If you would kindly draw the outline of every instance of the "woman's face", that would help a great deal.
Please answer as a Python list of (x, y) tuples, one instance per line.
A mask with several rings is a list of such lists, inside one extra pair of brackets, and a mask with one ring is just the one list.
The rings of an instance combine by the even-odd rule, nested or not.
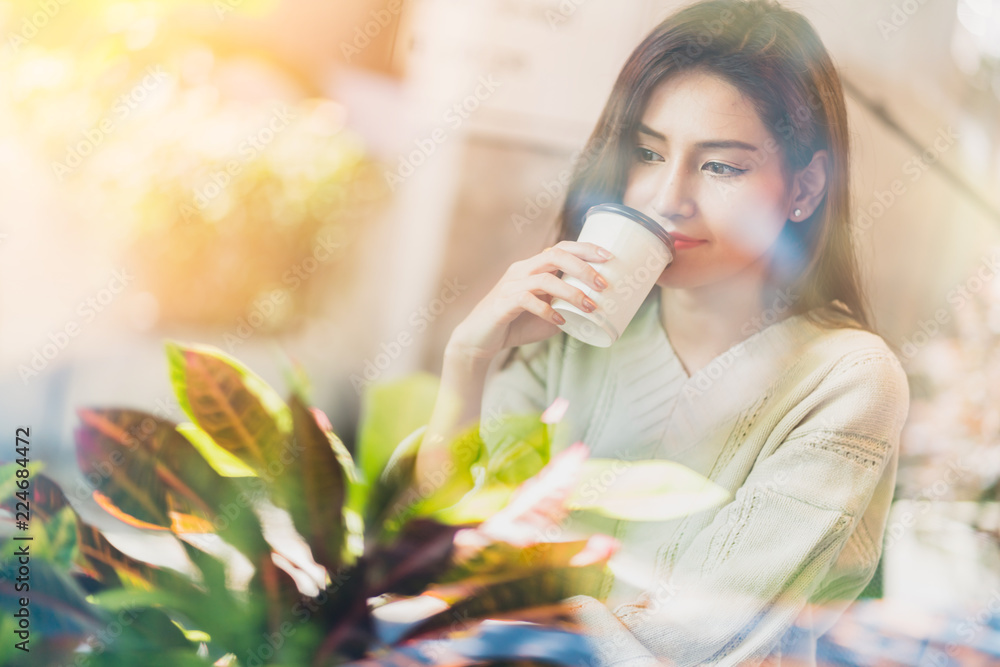
[[(698, 70), (681, 72), (665, 80), (652, 93), (633, 144), (634, 150), (623, 203), (649, 215), (675, 237), (676, 257), (656, 282), (665, 287), (700, 287), (731, 278), (748, 269), (754, 272), (762, 267), (789, 216), (790, 199), (777, 142), (739, 90), (718, 76)], [(680, 235), (697, 240), (691, 243), (678, 240)]]

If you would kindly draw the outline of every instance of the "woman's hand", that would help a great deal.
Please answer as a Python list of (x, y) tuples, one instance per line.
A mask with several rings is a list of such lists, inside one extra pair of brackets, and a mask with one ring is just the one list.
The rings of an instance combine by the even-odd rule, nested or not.
[(567, 283), (555, 274), (557, 270), (576, 278), (598, 290), (607, 289), (607, 283), (588, 262), (603, 262), (613, 257), (608, 251), (593, 243), (563, 240), (532, 257), (514, 262), (494, 287), (455, 329), (447, 345), (448, 351), (469, 358), (491, 359), (504, 349), (543, 340), (557, 333), (564, 319), (549, 305), (554, 297), (559, 297), (589, 313), (597, 307), (581, 290)]

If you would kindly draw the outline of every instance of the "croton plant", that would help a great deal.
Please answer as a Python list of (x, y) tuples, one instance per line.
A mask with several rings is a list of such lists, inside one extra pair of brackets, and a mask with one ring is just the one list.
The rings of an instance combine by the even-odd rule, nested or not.
[[(588, 459), (585, 444), (575, 443), (552, 456), (551, 424), (560, 418), (564, 402), (541, 414), (508, 416), (495, 425), (507, 445), (492, 453), (482, 441), (478, 422), (450, 443), (455, 465), (430, 489), (413, 484), (413, 461), (437, 393), (437, 379), (424, 373), (368, 388), (353, 458), (321, 411), (309, 405), (308, 382), (300, 369), (290, 374), (288, 400), (239, 362), (214, 347), (166, 344), (172, 385), (188, 422), (177, 424), (144, 411), (120, 407), (79, 409), (75, 440), (78, 462), (94, 501), (113, 518), (172, 542), (189, 561), (174, 569), (127, 554), (114, 532), (100, 530), (77, 513), (58, 484), (33, 463), (25, 485), (17, 462), (0, 467), (0, 497), (4, 510), (0, 602), (2, 606), (0, 662), (13, 665), (187, 665), (494, 664), (541, 661), (551, 664), (588, 664), (587, 642), (559, 602), (577, 593), (599, 596), (617, 543), (602, 535), (574, 536), (557, 528), (569, 511), (594, 512), (625, 519), (665, 519), (723, 502), (727, 493), (692, 471), (667, 461), (629, 462)], [(18, 494), (30, 504), (32, 548), (30, 602), (32, 638), (29, 654), (13, 647), (13, 613), (18, 607), (13, 513)], [(253, 574), (240, 582), (234, 573), (237, 562), (250, 563)], [(599, 481), (602, 494), (580, 493)]]

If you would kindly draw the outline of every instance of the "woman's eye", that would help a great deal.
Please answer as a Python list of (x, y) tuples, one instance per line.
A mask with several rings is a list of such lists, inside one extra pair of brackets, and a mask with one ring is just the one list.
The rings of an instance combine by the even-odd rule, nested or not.
[(724, 176), (735, 176), (746, 172), (746, 169), (739, 169), (723, 163), (715, 162), (708, 162), (705, 166), (711, 173)]
[(656, 153), (646, 148), (641, 147), (637, 147), (636, 154), (639, 160), (646, 162), (656, 162), (663, 161), (662, 157)]

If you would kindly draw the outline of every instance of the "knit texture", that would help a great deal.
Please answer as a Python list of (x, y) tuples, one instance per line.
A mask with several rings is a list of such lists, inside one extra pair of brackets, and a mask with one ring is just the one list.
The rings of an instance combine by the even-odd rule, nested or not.
[(488, 426), (499, 415), (542, 411), (559, 396), (570, 401), (565, 418), (550, 427), (554, 453), (578, 440), (587, 444), (593, 457), (676, 460), (731, 492), (729, 503), (670, 521), (652, 522), (612, 521), (579, 511), (566, 524), (569, 533), (603, 532), (618, 537), (623, 546), (610, 562), (614, 576), (605, 586), (606, 603), (580, 594), (568, 600), (593, 640), (595, 665), (760, 665), (781, 665), (781, 655), (794, 655), (797, 666), (814, 660), (816, 640), (861, 592), (875, 572), (895, 483), (900, 434), (909, 410), (908, 382), (898, 359), (879, 336), (857, 329), (826, 329), (797, 314), (756, 331), (689, 377), (666, 336), (660, 318), (659, 288), (654, 288), (618, 341), (608, 349), (589, 346), (563, 333), (516, 349), (489, 374), (483, 394), (481, 436), (492, 451), (504, 444)]

